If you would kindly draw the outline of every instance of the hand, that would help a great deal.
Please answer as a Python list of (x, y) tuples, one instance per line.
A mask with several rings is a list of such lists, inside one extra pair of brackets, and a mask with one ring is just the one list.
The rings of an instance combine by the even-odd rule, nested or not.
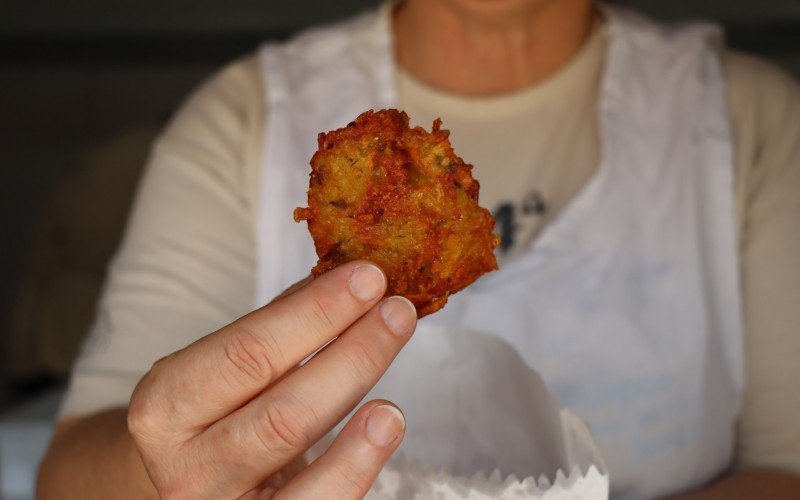
[[(283, 297), (155, 363), (133, 392), (128, 413), (128, 426), (153, 484), (163, 498), (259, 498), (284, 497), (321, 498), (362, 498), (403, 437), (405, 425), (401, 411), (386, 401), (373, 401), (361, 406), (325, 453), (280, 489), (267, 480), (304, 452), (346, 416), (380, 378), (416, 328), (416, 313), (412, 304), (401, 296), (380, 300), (386, 289), (385, 274), (369, 262), (357, 261), (337, 267)], [(308, 363), (293, 371), (300, 361), (325, 345)]]

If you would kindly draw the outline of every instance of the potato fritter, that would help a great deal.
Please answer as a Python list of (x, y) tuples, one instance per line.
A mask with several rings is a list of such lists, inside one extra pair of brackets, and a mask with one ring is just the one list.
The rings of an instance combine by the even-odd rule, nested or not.
[(434, 121), (431, 133), (421, 127), (409, 128), (409, 119), (405, 112), (389, 109), (364, 112), (345, 128), (318, 135), (319, 150), (312, 156), (308, 208), (297, 208), (293, 214), (296, 221), (306, 220), (320, 260), (311, 272), (316, 276), (340, 264), (357, 259), (368, 259), (379, 265), (387, 275), (389, 295), (404, 295), (416, 306), (419, 317), (435, 312), (445, 305), (449, 295), (466, 287), (484, 273), (498, 268), (493, 251), (499, 241), (493, 232), (495, 222), (490, 213), (478, 204), (479, 183), (471, 176), (472, 167), (455, 154), (448, 139), (449, 131), (440, 129), (441, 120)]

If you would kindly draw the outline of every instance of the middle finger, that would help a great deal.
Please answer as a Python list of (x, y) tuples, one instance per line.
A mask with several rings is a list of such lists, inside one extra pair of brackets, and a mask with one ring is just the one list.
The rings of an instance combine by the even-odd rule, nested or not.
[(239, 467), (229, 468), (216, 479), (217, 485), (230, 485), (233, 489), (250, 488), (303, 452), (344, 418), (378, 381), (411, 335), (416, 325), (416, 309), (406, 298), (390, 297), (374, 308), (304, 366), (226, 418), (216, 423), (195, 439), (199, 455), (213, 462), (223, 457), (235, 457)]
[(385, 275), (378, 267), (365, 261), (354, 261), (332, 269), (295, 292), (247, 315), (158, 362), (146, 377), (149, 383), (141, 384), (151, 400), (169, 400), (170, 404), (158, 409), (168, 432), (178, 431), (193, 436), (209, 425), (239, 408), (282, 377), (302, 360), (345, 330), (374, 306), (385, 291), (386, 283)]

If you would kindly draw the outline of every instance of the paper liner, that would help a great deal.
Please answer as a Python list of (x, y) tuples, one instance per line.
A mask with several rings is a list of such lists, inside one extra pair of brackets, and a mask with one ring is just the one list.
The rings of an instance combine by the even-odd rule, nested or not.
[(469, 478), (454, 476), (442, 471), (436, 473), (431, 467), (425, 468), (416, 463), (405, 464), (400, 461), (392, 461), (384, 469), (365, 498), (369, 500), (443, 500), (458, 499), (473, 500), (496, 499), (589, 500), (607, 499), (609, 491), (609, 476), (600, 472), (593, 464), (584, 475), (576, 465), (567, 476), (559, 469), (553, 482), (543, 475), (536, 479), (530, 477), (520, 480), (513, 474), (504, 478), (500, 471), (495, 469), (488, 477), (483, 473), (479, 473)]
[[(605, 465), (586, 422), (568, 411), (562, 411), (536, 371), (527, 365), (513, 346), (496, 336), (422, 321), (414, 337), (366, 399), (384, 398), (397, 403), (406, 416), (407, 430), (398, 454), (406, 458), (393, 458), (380, 475), (367, 499), (419, 500), (476, 499), (490, 498), (603, 499), (608, 497), (609, 481)], [(322, 452), (326, 443), (322, 441), (310, 458)]]
[(470, 477), (453, 475), (442, 470), (436, 471), (432, 466), (421, 466), (418, 460), (410, 462), (401, 454), (390, 461), (380, 474), (366, 498), (368, 500), (448, 500), (452, 499), (481, 500), (485, 499), (604, 500), (608, 498), (610, 485), (604, 462), (585, 421), (564, 409), (560, 413), (565, 448), (569, 462), (573, 464), (568, 476), (559, 468), (552, 479), (543, 473), (536, 478), (530, 476), (520, 479), (515, 474), (505, 475), (496, 468), (489, 474), (479, 472)]

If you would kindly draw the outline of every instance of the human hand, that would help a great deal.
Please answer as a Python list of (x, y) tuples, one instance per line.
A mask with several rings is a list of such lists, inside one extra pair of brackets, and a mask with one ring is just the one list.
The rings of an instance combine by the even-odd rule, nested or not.
[[(401, 412), (387, 401), (369, 401), (356, 412), (326, 452), (280, 489), (267, 480), (304, 452), (346, 416), (380, 378), (416, 328), (416, 312), (412, 304), (401, 296), (380, 300), (386, 289), (385, 275), (375, 266), (363, 260), (337, 267), (305, 285), (179, 351), (156, 362), (134, 390), (128, 412), (128, 425), (150, 478), (162, 498), (225, 498), (320, 497), (362, 498), (403, 437), (405, 425)], [(293, 371), (300, 361), (325, 345), (308, 363)]]

